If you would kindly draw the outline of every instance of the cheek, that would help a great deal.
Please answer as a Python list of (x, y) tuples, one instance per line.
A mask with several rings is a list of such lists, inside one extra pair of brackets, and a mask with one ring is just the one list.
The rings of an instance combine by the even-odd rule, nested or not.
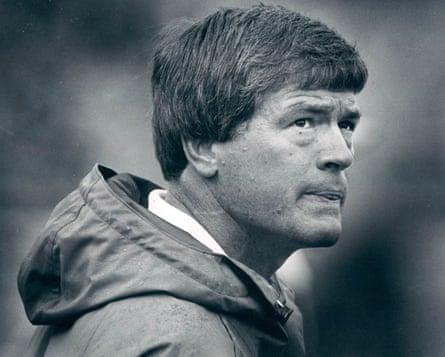
[(218, 184), (225, 196), (221, 199), (235, 202), (239, 206), (246, 204), (252, 204), (253, 202), (261, 200), (263, 196), (267, 194), (268, 186), (267, 182), (273, 183), (273, 178), (270, 171), (271, 159), (260, 154), (256, 155), (250, 155), (249, 152), (241, 152), (236, 154), (225, 155), (224, 159), (221, 161), (221, 165), (217, 176)]
[(295, 190), (307, 176), (309, 174), (314, 161), (303, 148), (293, 146), (284, 150), (262, 150), (250, 155), (246, 152), (240, 154), (232, 158), (233, 166), (230, 171), (237, 181), (243, 181), (250, 187), (245, 187), (245, 190), (254, 191), (259, 195), (261, 190), (268, 191), (274, 191), (278, 194), (282, 195), (289, 190)]
[[(310, 154), (311, 151), (307, 141), (303, 140), (305, 144), (292, 142), (285, 137), (280, 141), (274, 141), (272, 146), (267, 140), (258, 140), (253, 143), (242, 142), (231, 149), (220, 153), (219, 158), (220, 171), (219, 174), (221, 181), (225, 186), (236, 185), (238, 190), (242, 190), (241, 194), (255, 196), (248, 199), (252, 200), (259, 200), (264, 196), (272, 196), (274, 191), (278, 196), (289, 195), (289, 191), (295, 192), (304, 181), (314, 161)], [(230, 189), (234, 190), (234, 186)]]

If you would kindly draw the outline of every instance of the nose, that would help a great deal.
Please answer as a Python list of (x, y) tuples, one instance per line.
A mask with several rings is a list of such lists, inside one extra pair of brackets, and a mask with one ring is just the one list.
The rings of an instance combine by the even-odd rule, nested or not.
[(351, 166), (353, 159), (353, 153), (352, 144), (349, 139), (345, 138), (339, 128), (335, 127), (328, 131), (324, 137), (320, 141), (322, 146), (317, 161), (317, 167), (321, 170), (341, 171)]

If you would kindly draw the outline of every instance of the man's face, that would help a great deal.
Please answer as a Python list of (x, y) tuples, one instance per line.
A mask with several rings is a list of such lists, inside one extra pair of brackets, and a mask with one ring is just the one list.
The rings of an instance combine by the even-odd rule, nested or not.
[(222, 207), (249, 235), (266, 236), (273, 236), (277, 243), (283, 242), (293, 248), (321, 246), (329, 246), (336, 242), (341, 231), (341, 213), (346, 194), (347, 182), (345, 171), (352, 163), (353, 157), (352, 140), (353, 132), (359, 120), (359, 111), (354, 95), (349, 92), (333, 92), (324, 90), (306, 91), (286, 88), (266, 95), (253, 117), (235, 138), (229, 142), (213, 144), (218, 162), (218, 172), (215, 179), (214, 194)]

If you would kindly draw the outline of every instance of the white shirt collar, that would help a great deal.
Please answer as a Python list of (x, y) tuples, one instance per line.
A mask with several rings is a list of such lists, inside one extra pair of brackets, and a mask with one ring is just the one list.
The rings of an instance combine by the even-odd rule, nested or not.
[(148, 207), (149, 211), (180, 229), (190, 234), (195, 239), (210, 249), (214, 253), (222, 255), (227, 255), (218, 243), (206, 230), (202, 225), (197, 222), (194, 218), (166, 202), (165, 197), (167, 191), (159, 189), (150, 192), (148, 198)]

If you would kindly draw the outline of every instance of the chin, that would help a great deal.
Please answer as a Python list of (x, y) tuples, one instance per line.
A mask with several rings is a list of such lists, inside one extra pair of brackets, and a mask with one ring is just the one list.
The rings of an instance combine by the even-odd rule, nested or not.
[(335, 245), (338, 241), (340, 237), (339, 233), (338, 235), (333, 235), (325, 236), (314, 241), (308, 242), (310, 245), (310, 247), (329, 247)]
[(306, 247), (306, 248), (319, 247), (329, 247), (335, 245), (338, 241), (341, 235), (341, 226), (339, 227), (330, 227), (330, 229), (324, 230), (317, 229), (316, 231), (309, 232), (304, 236), (303, 241)]

